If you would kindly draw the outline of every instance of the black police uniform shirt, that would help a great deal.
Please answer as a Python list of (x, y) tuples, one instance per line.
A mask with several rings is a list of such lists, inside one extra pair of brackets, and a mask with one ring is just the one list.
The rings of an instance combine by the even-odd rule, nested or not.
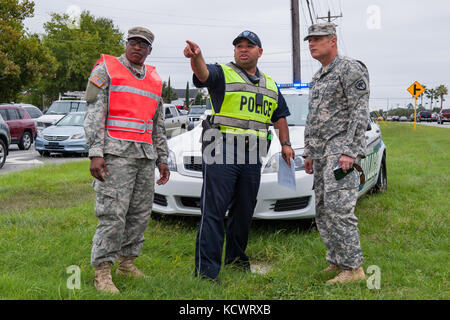
[[(209, 72), (209, 76), (205, 83), (201, 83), (194, 73), (193, 77), (193, 81), (194, 85), (198, 88), (207, 87), (209, 91), (211, 98), (213, 106), (221, 106), (223, 102), (225, 95), (225, 76), (223, 70), (221, 66), (217, 64), (206, 64)], [(288, 107), (284, 98), (278, 88), (278, 106), (275, 110), (271, 118), (271, 122), (273, 123), (277, 122), (281, 118), (289, 117), (290, 113)], [(250, 75), (248, 79), (252, 80)]]

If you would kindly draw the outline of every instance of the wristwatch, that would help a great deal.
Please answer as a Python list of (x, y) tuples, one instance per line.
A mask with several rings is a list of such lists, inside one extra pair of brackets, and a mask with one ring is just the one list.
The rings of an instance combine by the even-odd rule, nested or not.
[(281, 145), (284, 146), (286, 145), (287, 146), (291, 146), (291, 143), (288, 141), (283, 142)]

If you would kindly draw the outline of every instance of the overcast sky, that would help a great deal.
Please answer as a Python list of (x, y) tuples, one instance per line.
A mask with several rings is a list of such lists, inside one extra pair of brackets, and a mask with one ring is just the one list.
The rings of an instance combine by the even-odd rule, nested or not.
[[(191, 40), (199, 44), (208, 63), (226, 63), (233, 60), (233, 39), (243, 30), (252, 30), (260, 37), (264, 51), (258, 65), (261, 70), (271, 76), (279, 83), (288, 83), (292, 81), (291, 26), (290, 0), (246, 0), (194, 0), (190, 1), (176, 0), (157, 1), (153, 0), (92, 0), (35, 0), (35, 16), (26, 20), (25, 25), (32, 32), (43, 32), (43, 24), (50, 20), (50, 12), (69, 13), (86, 10), (95, 16), (110, 18), (125, 36), (128, 29), (134, 26), (145, 26), (155, 33), (153, 52), (146, 62), (156, 66), (159, 73), (165, 81), (170, 77), (174, 88), (185, 88), (187, 80), (192, 84), (192, 73), (189, 62), (183, 55), (186, 40)], [(369, 67), (371, 86), (371, 108), (403, 106), (413, 101), (406, 90), (415, 80), (431, 88), (443, 83), (450, 88), (450, 2), (443, 0), (378, 1), (358, 0), (310, 0), (314, 21), (316, 16), (325, 16), (330, 8), (332, 15), (339, 15), (342, 11), (343, 17), (335, 21), (338, 27), (339, 50), (341, 54), (363, 61)], [(309, 54), (307, 43), (301, 40), (302, 82), (309, 82), (320, 66)], [(306, 0), (300, 0), (301, 39), (303, 39), (311, 22)], [(449, 106), (450, 96), (443, 104)]]

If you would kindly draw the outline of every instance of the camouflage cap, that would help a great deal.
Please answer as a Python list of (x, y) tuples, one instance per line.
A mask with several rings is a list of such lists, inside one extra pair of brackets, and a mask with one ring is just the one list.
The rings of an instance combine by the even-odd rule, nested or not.
[(321, 23), (319, 24), (315, 24), (310, 26), (308, 32), (308, 36), (304, 37), (304, 41), (306, 41), (312, 36), (322, 36), (331, 35), (336, 36), (336, 28), (335, 24), (331, 23)]
[(143, 27), (135, 27), (128, 30), (127, 40), (131, 38), (141, 38), (145, 40), (146, 40), (151, 46), (154, 40), (154, 34), (149, 30)]

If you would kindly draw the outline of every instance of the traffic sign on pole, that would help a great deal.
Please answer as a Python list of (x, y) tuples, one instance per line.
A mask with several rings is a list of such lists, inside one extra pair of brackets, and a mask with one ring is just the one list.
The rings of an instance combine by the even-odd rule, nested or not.
[(425, 88), (419, 82), (415, 81), (407, 90), (415, 99), (414, 124), (414, 130), (416, 130), (416, 125), (417, 107), (417, 98), (422, 94), (425, 92)]

